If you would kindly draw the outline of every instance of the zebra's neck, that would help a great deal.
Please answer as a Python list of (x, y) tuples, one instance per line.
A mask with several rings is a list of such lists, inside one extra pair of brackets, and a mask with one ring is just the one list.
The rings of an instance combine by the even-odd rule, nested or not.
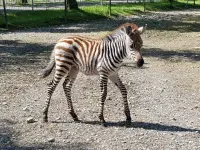
[(106, 38), (103, 43), (103, 48), (104, 54), (103, 58), (104, 66), (108, 72), (116, 72), (118, 70), (122, 63), (124, 58), (127, 57), (128, 53), (127, 48), (127, 37), (124, 35), (117, 35), (119, 36), (115, 36), (114, 38), (111, 36), (106, 37)]
[(106, 55), (112, 56), (113, 60), (117, 60), (118, 62), (122, 62), (124, 58), (128, 56), (130, 53), (130, 47), (129, 47), (131, 43), (130, 43), (128, 38), (130, 38), (123, 32), (119, 32), (118, 35), (116, 34), (111, 35), (106, 37), (106, 39), (104, 41), (104, 48), (103, 46)]

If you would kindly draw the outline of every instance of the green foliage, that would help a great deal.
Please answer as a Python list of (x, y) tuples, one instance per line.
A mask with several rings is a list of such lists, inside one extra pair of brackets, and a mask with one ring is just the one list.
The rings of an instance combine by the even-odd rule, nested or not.
[[(8, 16), (9, 24), (7, 25), (11, 28), (26, 28), (42, 26), (47, 26), (52, 23), (53, 24), (58, 24), (61, 22), (58, 20), (62, 19), (62, 17), (63, 11), (58, 10), (56, 11), (50, 10), (52, 11), (45, 10), (43, 11), (23, 11), (11, 12), (7, 14)], [(1, 28), (2, 26), (2, 22), (0, 22)], [(0, 17), (1, 19), (1, 15)]]

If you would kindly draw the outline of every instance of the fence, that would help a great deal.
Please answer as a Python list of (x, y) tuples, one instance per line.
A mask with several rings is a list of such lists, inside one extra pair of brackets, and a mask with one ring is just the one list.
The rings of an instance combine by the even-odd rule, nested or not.
[(0, 6), (2, 6), (2, 1), (5, 1), (6, 10), (8, 11), (11, 10), (39, 10), (56, 9), (62, 9), (64, 8), (64, 4), (65, 0), (0, 0)]
[[(28, 10), (32, 11), (43, 10), (51, 10), (60, 9), (65, 10), (65, 17), (67, 12), (66, 3), (67, 0), (0, 0), (0, 15), (5, 17), (4, 18), (6, 26), (7, 29), (8, 25), (7, 13), (13, 11), (23, 11)], [(91, 5), (108, 5), (109, 7), (109, 15), (111, 12), (111, 0), (77, 0), (78, 5), (79, 7)], [(112, 0), (112, 4), (115, 3), (130, 3), (135, 2), (133, 3), (140, 2), (147, 1), (147, 0)], [(152, 1), (153, 0), (149, 0), (148, 1)], [(158, 0), (154, 0), (156, 1)]]
[[(5, 1), (6, 9), (7, 10), (39, 10), (56, 9), (64, 9), (65, 0), (0, 0), (0, 10), (4, 9), (3, 8), (3, 1)], [(97, 5), (108, 4), (109, 2), (109, 0), (88, 0), (90, 1), (84, 0), (77, 0), (79, 6), (93, 5)], [(139, 2), (143, 2), (143, 0), (112, 0), (112, 3), (120, 3), (118, 2), (124, 3)]]

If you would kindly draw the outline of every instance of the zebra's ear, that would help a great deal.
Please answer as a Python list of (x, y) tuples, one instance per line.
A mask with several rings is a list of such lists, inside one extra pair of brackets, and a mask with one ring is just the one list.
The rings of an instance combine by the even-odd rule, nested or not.
[(145, 26), (138, 28), (138, 30), (140, 34), (140, 35), (144, 33), (146, 31), (147, 25), (147, 23)]

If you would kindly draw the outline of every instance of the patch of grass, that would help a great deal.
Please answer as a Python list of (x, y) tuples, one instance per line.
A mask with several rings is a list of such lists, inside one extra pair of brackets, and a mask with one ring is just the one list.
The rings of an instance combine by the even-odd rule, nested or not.
[[(31, 28), (47, 26), (53, 25), (64, 24), (65, 22), (65, 15), (64, 10), (40, 10), (38, 11), (16, 11), (10, 12), (7, 14), (8, 22), (9, 29)], [(82, 9), (78, 9), (80, 10), (71, 10), (67, 12), (66, 17), (66, 21), (69, 22), (80, 22), (94, 20), (102, 18), (105, 18), (105, 13), (103, 12), (96, 12), (93, 9), (94, 13), (91, 13)], [(5, 28), (5, 22), (3, 14), (0, 14), (0, 28)]]
[[(8, 15), (8, 24), (9, 28), (26, 28), (33, 27), (44, 26), (48, 25), (49, 22), (53, 22), (51, 23), (56, 24), (61, 17), (60, 18), (61, 12), (62, 11), (56, 11), (56, 13), (53, 11), (17, 11), (15, 12), (10, 12), (6, 15)], [(0, 21), (0, 27), (2, 27), (3, 26)], [(1, 19), (1, 15), (0, 17)]]
[[(69, 22), (73, 22), (78, 23), (76, 22), (93, 21), (99, 19), (106, 18), (122, 16), (132, 15), (136, 13), (140, 13), (144, 11), (143, 3), (125, 3), (123, 4), (113, 4), (112, 7), (111, 12), (112, 16), (109, 16), (109, 9), (108, 5), (106, 5), (100, 6), (102, 5), (94, 6), (88, 6), (82, 7), (81, 6), (79, 10), (71, 10), (67, 11), (66, 17), (66, 21)], [(8, 18), (9, 24), (8, 22), (9, 29), (31, 28), (47, 26), (54, 25), (65, 24), (65, 15), (64, 10), (40, 10), (36, 11), (8, 11)], [(170, 6), (168, 1), (163, 2), (147, 3), (146, 4), (146, 11), (158, 11), (175, 10), (186, 9), (186, 2), (181, 2), (184, 0), (173, 2), (173, 8), (171, 7)], [(2, 31), (2, 28), (5, 28), (5, 22), (3, 14), (0, 14), (0, 31)], [(193, 3), (190, 2), (187, 7), (188, 8), (200, 8), (200, 3), (196, 3), (196, 6), (193, 6)]]

